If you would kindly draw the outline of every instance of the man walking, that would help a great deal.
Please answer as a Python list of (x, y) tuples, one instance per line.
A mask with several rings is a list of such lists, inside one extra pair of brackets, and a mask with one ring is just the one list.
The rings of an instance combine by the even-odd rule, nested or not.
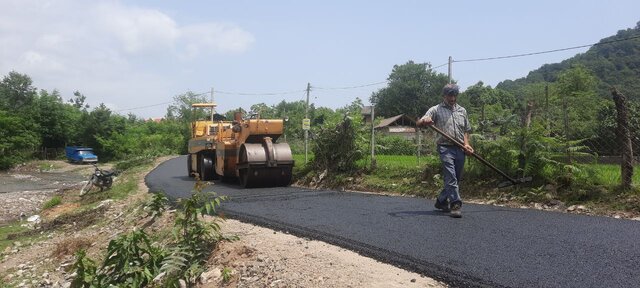
[(445, 211), (450, 211), (450, 216), (456, 218), (462, 217), (461, 211), (462, 201), (459, 194), (459, 181), (461, 178), (465, 161), (465, 153), (469, 154), (474, 152), (469, 140), (469, 133), (471, 129), (465, 108), (456, 103), (459, 92), (458, 86), (454, 84), (446, 84), (443, 89), (443, 102), (428, 109), (424, 116), (417, 121), (418, 126), (434, 125), (441, 130), (453, 138), (464, 144), (464, 148), (461, 148), (440, 135), (436, 139), (437, 147), (443, 167), (444, 187), (436, 200), (435, 208)]

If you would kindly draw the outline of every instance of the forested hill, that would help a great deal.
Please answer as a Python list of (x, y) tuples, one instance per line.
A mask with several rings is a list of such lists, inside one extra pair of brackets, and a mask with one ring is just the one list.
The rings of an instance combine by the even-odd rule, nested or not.
[(500, 83), (495, 87), (515, 93), (528, 84), (543, 82), (555, 82), (560, 73), (575, 65), (582, 65), (591, 71), (598, 79), (598, 94), (603, 97), (610, 97), (610, 87), (615, 86), (630, 99), (640, 100), (640, 21), (635, 28), (618, 31), (616, 35), (602, 39), (586, 52), (575, 56), (560, 63), (546, 64), (536, 70), (530, 72), (526, 77), (515, 80), (506, 80)]

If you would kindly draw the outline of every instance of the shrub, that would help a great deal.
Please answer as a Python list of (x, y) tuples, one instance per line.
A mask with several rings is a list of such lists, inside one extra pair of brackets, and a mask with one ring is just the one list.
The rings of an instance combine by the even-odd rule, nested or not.
[(358, 136), (358, 131), (350, 117), (346, 116), (337, 124), (330, 124), (325, 127), (320, 128), (313, 145), (313, 149), (314, 159), (312, 163), (317, 170), (326, 170), (339, 173), (352, 171), (356, 169), (356, 161), (362, 158), (362, 152), (358, 147), (356, 140)]
[(376, 134), (376, 153), (382, 155), (416, 155), (416, 146), (412, 140), (408, 140), (402, 137), (398, 136), (380, 134)]

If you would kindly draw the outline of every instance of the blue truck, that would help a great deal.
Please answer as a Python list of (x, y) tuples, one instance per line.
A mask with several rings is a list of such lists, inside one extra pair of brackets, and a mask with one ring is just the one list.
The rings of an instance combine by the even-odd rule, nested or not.
[(97, 163), (98, 158), (93, 152), (93, 148), (84, 147), (70, 146), (65, 147), (66, 156), (69, 162), (74, 163), (82, 163), (80, 164), (89, 163)]

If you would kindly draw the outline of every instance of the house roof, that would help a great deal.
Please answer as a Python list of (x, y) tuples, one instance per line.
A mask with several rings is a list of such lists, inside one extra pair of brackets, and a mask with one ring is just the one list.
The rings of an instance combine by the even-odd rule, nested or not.
[(397, 126), (416, 126), (416, 124), (414, 120), (404, 114), (400, 114), (389, 118), (384, 119), (376, 126), (373, 128), (381, 128), (385, 127), (390, 126), (400, 120), (401, 120), (402, 124)]

